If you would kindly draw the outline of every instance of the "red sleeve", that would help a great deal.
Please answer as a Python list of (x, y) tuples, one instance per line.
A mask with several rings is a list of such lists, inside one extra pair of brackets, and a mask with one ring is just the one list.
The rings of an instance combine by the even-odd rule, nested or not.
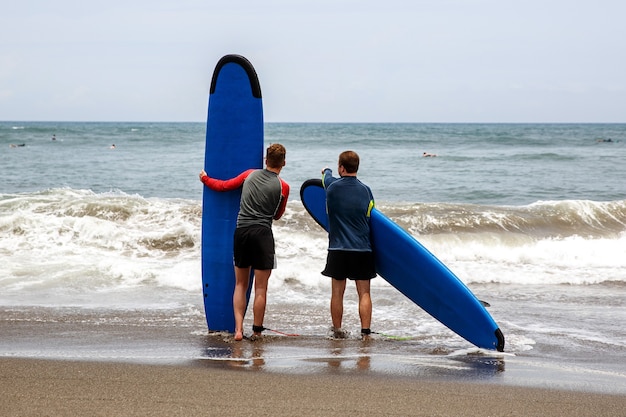
[(279, 205), (278, 209), (274, 217), (274, 220), (277, 220), (281, 218), (285, 211), (289, 194), (290, 188), (288, 184), (284, 180), (280, 179), (281, 183), (281, 201)]
[(221, 180), (209, 177), (208, 175), (200, 178), (204, 185), (213, 190), (221, 192), (234, 190), (242, 186), (244, 181), (250, 173), (254, 171), (254, 169), (249, 169), (235, 177), (227, 180)]

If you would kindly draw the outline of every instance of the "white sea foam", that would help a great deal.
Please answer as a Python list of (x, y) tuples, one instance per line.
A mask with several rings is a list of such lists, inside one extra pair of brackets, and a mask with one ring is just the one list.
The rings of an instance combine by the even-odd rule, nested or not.
[[(11, 299), (24, 291), (40, 291), (43, 299), (47, 290), (55, 294), (47, 302), (67, 302), (72, 293), (87, 294), (137, 290), (137, 297), (152, 300), (155, 294), (169, 289), (195, 293), (200, 288), (200, 239), (201, 207), (198, 201), (175, 199), (149, 199), (117, 192), (99, 194), (83, 190), (55, 189), (33, 194), (4, 195), (0, 201), (0, 231), (0, 253), (4, 258), (0, 278), (3, 299)], [(490, 231), (476, 232), (420, 234), (415, 237), (467, 284), (495, 283), (529, 285), (562, 284), (583, 285), (626, 281), (626, 233), (617, 234), (613, 237), (585, 237), (577, 235), (562, 237), (539, 237), (528, 234)], [(274, 271), (270, 286), (279, 298), (307, 300), (307, 291), (322, 292), (326, 290), (328, 279), (320, 274), (325, 262), (327, 239), (325, 232), (311, 220), (297, 200), (288, 205), (286, 215), (274, 226), (279, 267)], [(373, 286), (387, 286), (383, 280), (374, 280)]]

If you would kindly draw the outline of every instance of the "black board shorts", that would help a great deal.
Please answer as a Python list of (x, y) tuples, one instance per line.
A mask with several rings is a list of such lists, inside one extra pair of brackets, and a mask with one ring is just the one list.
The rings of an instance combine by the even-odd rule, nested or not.
[(326, 266), (322, 274), (329, 277), (339, 280), (351, 279), (352, 280), (369, 280), (376, 277), (375, 265), (375, 261), (373, 252), (348, 251), (338, 250), (329, 250), (327, 258)]
[(275, 268), (275, 246), (272, 229), (262, 226), (250, 226), (242, 228), (236, 228), (234, 235), (234, 263), (236, 267), (243, 268), (251, 267), (258, 270), (267, 270)]

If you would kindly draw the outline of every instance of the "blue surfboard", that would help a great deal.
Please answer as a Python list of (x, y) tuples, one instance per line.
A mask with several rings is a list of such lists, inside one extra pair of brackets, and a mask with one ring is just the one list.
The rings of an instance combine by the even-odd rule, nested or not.
[[(485, 349), (503, 351), (505, 342), (504, 337), (498, 326), (479, 300), (474, 295), (449, 269), (412, 236), (374, 207), (371, 214), (371, 228), (377, 273), (424, 310), (454, 332), (476, 346)], [(326, 196), (321, 180), (312, 179), (303, 183), (300, 192), (301, 200), (307, 211), (324, 229), (328, 231), (328, 218), (326, 210)]]
[[(227, 55), (219, 60), (214, 71), (211, 83), (208, 108), (204, 169), (209, 176), (220, 179), (229, 179), (250, 168), (262, 168), (263, 160), (263, 116), (261, 90), (256, 71), (247, 59), (238, 55)], [(202, 239), (202, 277), (205, 312), (209, 331), (224, 331), (233, 332), (235, 326), (232, 300), (235, 283), (233, 264), (233, 238), (241, 195), (241, 191), (217, 192), (203, 186)]]

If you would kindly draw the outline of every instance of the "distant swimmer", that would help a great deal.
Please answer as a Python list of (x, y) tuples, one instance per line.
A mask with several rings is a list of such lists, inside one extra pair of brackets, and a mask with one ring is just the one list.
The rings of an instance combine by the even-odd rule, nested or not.
[(56, 141), (56, 136), (57, 135), (53, 134), (51, 139), (52, 141)]
[(23, 144), (10, 144), (9, 146), (10, 148), (25, 147), (25, 146), (24, 142)]
[(597, 142), (611, 143), (614, 141), (610, 138), (606, 139), (597, 139), (596, 143)]
[(116, 145), (114, 144), (113, 143), (110, 147), (110, 149), (116, 149)]
[(423, 153), (423, 157), (437, 157), (437, 155), (435, 154), (433, 154), (425, 152)]

